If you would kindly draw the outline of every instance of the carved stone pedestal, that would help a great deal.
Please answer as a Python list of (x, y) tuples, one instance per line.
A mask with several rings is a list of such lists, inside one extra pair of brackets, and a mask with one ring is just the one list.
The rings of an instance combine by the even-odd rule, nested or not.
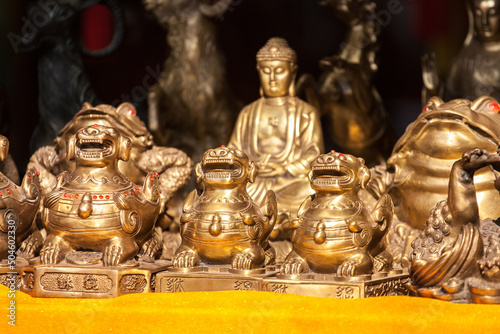
[(275, 266), (270, 266), (265, 269), (247, 270), (234, 270), (227, 266), (215, 266), (203, 266), (192, 268), (186, 268), (180, 269), (168, 268), (168, 270), (157, 274), (156, 279), (156, 292), (179, 292), (212, 291), (231, 291), (236, 290), (261, 291), (263, 280), (275, 275), (277, 272)]
[(352, 277), (340, 277), (330, 274), (310, 274), (291, 276), (293, 275), (279, 275), (275, 278), (266, 278), (263, 282), (263, 290), (269, 292), (284, 293), (308, 296), (324, 297), (342, 299), (349, 299), (385, 296), (408, 295), (408, 291), (405, 285), (409, 282), (409, 275), (400, 270), (394, 270), (389, 273), (381, 273), (370, 275), (364, 275)]
[(134, 260), (118, 267), (105, 267), (101, 264), (79, 265), (64, 261), (56, 265), (42, 265), (34, 263), (22, 269), (22, 285), (21, 290), (35, 297), (93, 298), (109, 298), (132, 293), (145, 293), (154, 291), (156, 273), (164, 270), (170, 265), (170, 261), (158, 260), (153, 263), (139, 262)]

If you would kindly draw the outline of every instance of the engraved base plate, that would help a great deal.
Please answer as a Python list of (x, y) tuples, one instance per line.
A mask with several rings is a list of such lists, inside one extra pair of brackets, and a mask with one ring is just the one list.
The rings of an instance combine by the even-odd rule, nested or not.
[(79, 298), (109, 298), (132, 293), (141, 293), (154, 292), (156, 274), (171, 265), (171, 261), (159, 260), (152, 263), (138, 262), (138, 265), (131, 266), (127, 265), (116, 267), (105, 267), (100, 264), (79, 265), (62, 262), (56, 265), (41, 265), (35, 263), (24, 267), (22, 271), (22, 283), (21, 290), (35, 297), (56, 297)]
[(275, 266), (270, 266), (265, 269), (253, 270), (233, 270), (228, 266), (220, 266), (215, 265), (211, 266), (203, 266), (186, 269), (178, 269), (170, 268), (166, 271), (157, 274), (156, 279), (156, 292), (181, 292), (212, 291), (232, 291), (236, 290), (261, 291), (263, 280), (276, 274), (277, 272)]
[(6, 260), (0, 262), (0, 284), (1, 284), (15, 290), (20, 290), (21, 286), (21, 278), (22, 270), (23, 266), (28, 264), (27, 260), (21, 258), (17, 258), (15, 266), (11, 267)]
[(385, 296), (408, 295), (409, 291), (407, 290), (406, 285), (410, 280), (409, 275), (401, 270), (396, 270), (389, 273), (381, 273), (348, 278), (334, 275), (323, 275), (319, 274), (291, 276), (279, 275), (275, 278), (267, 278), (263, 280), (264, 287), (264, 291), (279, 293), (284, 293), (300, 295), (344, 299), (366, 298), (368, 297)]

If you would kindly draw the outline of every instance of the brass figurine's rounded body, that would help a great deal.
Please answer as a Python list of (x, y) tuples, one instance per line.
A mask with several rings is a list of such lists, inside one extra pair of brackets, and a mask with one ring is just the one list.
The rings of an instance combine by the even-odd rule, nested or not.
[(197, 265), (201, 262), (212, 264), (232, 264), (233, 269), (242, 269), (246, 270), (260, 268), (274, 261), (275, 255), (267, 240), (276, 220), (277, 210), (275, 197), (273, 192), (269, 191), (260, 207), (252, 201), (246, 190), (247, 182), (255, 179), (258, 169), (242, 151), (223, 147), (209, 150), (203, 155), (202, 162), (196, 166), (197, 178), (200, 184), (200, 192), (195, 190), (187, 198), (184, 205), (184, 213), (181, 219), (182, 243), (176, 252), (173, 262), (173, 267), (192, 267)]
[(379, 201), (374, 211), (370, 214), (358, 196), (359, 189), (365, 187), (370, 178), (370, 173), (362, 159), (349, 155), (332, 152), (320, 156), (311, 163), (311, 169), (309, 176), (311, 187), (316, 193), (306, 199), (299, 210), (299, 218), (292, 223), (294, 230), (292, 239), (293, 249), (286, 259), (280, 273), (296, 275), (310, 271), (318, 273), (336, 273), (340, 276), (351, 276), (363, 274), (370, 274), (376, 271), (389, 270), (392, 266), (392, 256), (386, 251), (383, 239), (390, 227), (393, 211), (392, 201), (388, 195), (383, 196)]
[[(57, 263), (74, 250), (90, 250), (102, 252), (104, 266), (115, 266), (133, 258), (152, 235), (160, 207), (159, 175), (151, 172), (146, 179), (142, 189), (117, 170), (117, 159), (128, 160), (132, 143), (129, 138), (121, 135), (116, 129), (95, 124), (81, 129), (67, 142), (68, 158), (76, 159), (76, 168), (72, 173), (64, 172), (59, 175), (57, 186), (45, 197), (42, 219), (48, 234), (47, 239), (41, 252), (41, 262), (45, 264)], [(154, 257), (157, 248), (148, 256)]]
[(161, 202), (161, 217), (166, 218), (163, 214), (166, 209), (166, 203), (189, 179), (193, 164), (190, 158), (183, 152), (174, 148), (161, 147), (154, 145), (152, 136), (137, 115), (135, 107), (129, 103), (122, 103), (116, 108), (110, 105), (101, 105), (95, 106), (85, 103), (82, 108), (60, 132), (55, 140), (55, 145), (41, 148), (32, 155), (28, 167), (36, 169), (41, 172), (41, 180), (45, 195), (57, 184), (56, 176), (65, 171), (72, 171), (75, 167), (75, 162), (67, 157), (68, 152), (67, 143), (70, 138), (76, 134), (79, 129), (96, 124), (114, 128), (122, 135), (127, 137), (131, 140), (130, 157), (127, 161), (121, 161), (117, 162), (118, 170), (134, 183), (142, 184), (146, 179), (149, 172), (158, 173), (160, 178)]

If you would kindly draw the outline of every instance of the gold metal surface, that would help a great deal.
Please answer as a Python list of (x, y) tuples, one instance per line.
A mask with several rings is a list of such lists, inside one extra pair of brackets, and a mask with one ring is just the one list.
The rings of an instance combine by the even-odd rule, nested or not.
[(24, 258), (18, 257), (14, 261), (10, 261), (6, 259), (0, 262), (0, 284), (8, 287), (12, 290), (21, 290), (21, 284), (22, 270), (24, 266), (28, 265), (28, 261)]
[(59, 175), (54, 189), (44, 197), (42, 213), (42, 222), (47, 231), (47, 236), (40, 254), (40, 260), (43, 265), (57, 264), (66, 258), (73, 252), (81, 250), (91, 250), (102, 252), (102, 262), (105, 267), (121, 265), (136, 256), (142, 247), (141, 256), (152, 260), (161, 248), (154, 240), (154, 227), (160, 208), (159, 176), (155, 173), (148, 174), (141, 189), (119, 171), (117, 166), (118, 160), (129, 160), (133, 141), (121, 134), (117, 129), (96, 124), (79, 129), (67, 142), (67, 159), (75, 159), (76, 167), (71, 173), (65, 171)]
[[(500, 267), (499, 236), (500, 228), (492, 220), (480, 222), (479, 209), (474, 181), (474, 173), (485, 167), (492, 167), (497, 170), (500, 168), (500, 157), (497, 153), (489, 154), (485, 150), (475, 149), (463, 154), (463, 157), (454, 163), (450, 173), (448, 198), (436, 204), (419, 236), (412, 243), (413, 252), (411, 258), (410, 274), (413, 282), (410, 288), (417, 294), (421, 296), (461, 302), (465, 301), (482, 302), (500, 302), (495, 296), (500, 295), (500, 278), (498, 274)], [(483, 244), (488, 240), (488, 245), (485, 252)], [(498, 181), (494, 181), (496, 187), (500, 188)]]
[[(497, 101), (490, 97), (482, 97), (474, 101), (459, 99), (445, 103), (436, 97), (431, 99), (426, 107), (416, 120), (408, 126), (403, 136), (399, 139), (387, 164), (387, 168), (379, 167), (372, 171), (373, 180), (367, 188), (378, 197), (382, 194), (389, 193), (394, 201), (396, 214), (400, 220), (407, 223), (414, 229), (423, 229), (429, 213), (436, 203), (446, 198), (451, 167), (456, 160), (461, 158), (462, 154), (475, 148), (479, 148), (491, 154), (497, 152), (497, 146), (500, 141), (500, 107)], [(475, 172), (474, 182), (477, 188), (477, 196), (480, 218), (500, 217), (500, 206), (496, 205), (500, 200), (500, 196), (494, 185), (495, 176), (488, 167)]]
[(22, 281), (21, 290), (35, 297), (93, 298), (108, 298), (135, 293), (146, 293), (155, 291), (157, 273), (164, 270), (171, 264), (169, 261), (159, 260), (154, 263), (139, 262), (135, 266), (105, 267), (99, 264), (75, 265), (64, 261), (56, 266), (36, 264), (25, 266), (22, 271)]
[(290, 48), (285, 40), (281, 38), (271, 38), (257, 54), (257, 67), (261, 84), (261, 98), (247, 106), (240, 113), (228, 146), (241, 150), (258, 166), (259, 172), (254, 182), (248, 184), (248, 194), (257, 202), (261, 202), (266, 195), (267, 191), (272, 189), (276, 194), (279, 210), (283, 213), (279, 221), (288, 220), (288, 215), (294, 215), (302, 200), (311, 193), (307, 177), (309, 162), (320, 154), (324, 149), (322, 132), (317, 110), (295, 96), (294, 88), (297, 69), (297, 57), (295, 51)]
[(268, 191), (260, 206), (254, 203), (246, 191), (247, 183), (255, 180), (259, 169), (242, 151), (223, 147), (207, 150), (200, 163), (196, 165), (195, 169), (199, 190), (194, 190), (185, 201), (181, 221), (181, 230), (182, 242), (176, 252), (172, 262), (174, 268), (191, 268), (203, 264), (231, 264), (232, 269), (248, 270), (261, 268), (275, 262), (275, 252), (268, 242), (268, 238), (276, 221), (277, 213), (277, 205), (273, 191)]
[(321, 3), (332, 8), (336, 16), (348, 26), (346, 40), (342, 43), (340, 53), (321, 60), (320, 65), (323, 70), (321, 78), (319, 93), (322, 112), (330, 121), (330, 136), (341, 151), (363, 158), (370, 167), (377, 163), (381, 163), (389, 154), (396, 140), (381, 98), (373, 82), (373, 78), (379, 68), (376, 61), (379, 47), (378, 36), (380, 29), (374, 29), (374, 25), (380, 27), (376, 21), (377, 5), (378, 1), (370, 0), (328, 0)]
[[(42, 236), (36, 227), (34, 219), (39, 208), (41, 197), (41, 191), (39, 177), (39, 173), (35, 170), (31, 168), (27, 172), (23, 179), (21, 186), (17, 185), (0, 172), (0, 261), (7, 258), (13, 264), (16, 257), (16, 251), (18, 251), (20, 256), (28, 258), (35, 256), (40, 249), (43, 240)], [(0, 135), (0, 161), (5, 160), (7, 156), (9, 147), (9, 142), (7, 138)]]
[(159, 144), (172, 146), (187, 152), (195, 161), (199, 161), (206, 150), (227, 143), (234, 120), (235, 113), (241, 108), (232, 96), (226, 80), (226, 73), (223, 55), (218, 48), (217, 33), (217, 19), (221, 19), (227, 10), (232, 11), (232, 0), (207, 1), (203, 0), (142, 0), (145, 8), (153, 13), (158, 22), (167, 32), (167, 42), (169, 46), (169, 55), (163, 65), (163, 70), (148, 93), (148, 126)]
[(65, 171), (72, 172), (75, 168), (75, 162), (67, 157), (68, 152), (67, 141), (82, 128), (96, 124), (114, 128), (122, 135), (127, 137), (131, 140), (130, 157), (127, 161), (119, 161), (117, 165), (120, 172), (137, 185), (143, 183), (150, 172), (158, 173), (161, 182), (160, 187), (161, 208), (159, 222), (163, 225), (168, 220), (164, 214), (166, 207), (166, 202), (189, 180), (193, 165), (191, 159), (183, 152), (174, 148), (156, 146), (153, 142), (153, 138), (142, 121), (138, 118), (136, 108), (131, 103), (122, 103), (116, 108), (109, 105), (99, 105), (94, 107), (86, 102), (82, 108), (74, 117), (60, 132), (55, 140), (55, 145), (44, 147), (35, 152), (31, 158), (27, 168), (34, 168), (39, 171), (44, 195), (51, 191), (57, 183), (56, 176)]
[(469, 16), (469, 32), (462, 48), (453, 61), (447, 80), (441, 80), (435, 58), (432, 54), (424, 56), (422, 64), (423, 70), (423, 92), (422, 96), (423, 104), (432, 96), (444, 96), (445, 100), (464, 98), (472, 100), (484, 95), (491, 96), (496, 99), (500, 99), (500, 72), (498, 62), (500, 55), (500, 0), (467, 0), (467, 4)]
[(373, 297), (407, 295), (410, 294), (406, 286), (409, 281), (409, 275), (400, 270), (372, 275), (365, 275), (350, 277), (340, 277), (334, 274), (320, 274), (302, 275), (291, 277), (284, 275), (277, 275), (277, 278), (266, 278), (263, 282), (263, 290), (269, 292), (284, 293), (308, 296), (333, 298), (342, 299), (352, 299)]
[(176, 271), (172, 268), (166, 271), (157, 274), (156, 279), (156, 292), (166, 292), (170, 293), (175, 292), (216, 291), (262, 291), (263, 284), (263, 280), (268, 277), (275, 275), (276, 271), (274, 266), (270, 266), (257, 270), (232, 270), (230, 266), (218, 265), (207, 266), (194, 268), (187, 268), (184, 270)]
[(376, 272), (386, 272), (392, 269), (392, 255), (387, 251), (384, 238), (391, 225), (393, 213), (393, 204), (389, 195), (382, 196), (372, 212), (370, 213), (358, 196), (359, 189), (365, 188), (370, 178), (370, 171), (364, 164), (364, 160), (353, 156), (332, 151), (331, 153), (321, 155), (311, 162), (309, 176), (311, 187), (316, 193), (306, 198), (298, 212), (299, 219), (292, 222), (293, 234), (292, 239), (293, 249), (281, 267), (280, 274), (297, 275), (310, 272), (317, 273), (336, 273), (338, 277), (347, 277), (372, 274)]

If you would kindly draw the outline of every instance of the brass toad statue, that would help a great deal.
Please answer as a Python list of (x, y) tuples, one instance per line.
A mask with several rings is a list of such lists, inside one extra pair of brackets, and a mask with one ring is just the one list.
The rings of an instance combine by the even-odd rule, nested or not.
[[(160, 207), (159, 176), (155, 173), (149, 173), (146, 178), (142, 190), (119, 171), (117, 165), (118, 160), (129, 160), (132, 143), (128, 137), (123, 136), (114, 128), (95, 124), (79, 130), (67, 143), (67, 158), (76, 160), (76, 168), (70, 173), (66, 171), (59, 175), (56, 187), (45, 198), (43, 204), (42, 220), (48, 234), (40, 255), (41, 263), (46, 264), (57, 264), (71, 252), (81, 250), (91, 250), (101, 252), (104, 266), (116, 266), (133, 258), (141, 247), (151, 238)], [(159, 244), (152, 247), (145, 247), (146, 256), (152, 257), (159, 249)]]
[[(495, 153), (500, 142), (500, 105), (494, 98), (483, 96), (473, 101), (458, 99), (446, 102), (437, 97), (431, 98), (418, 118), (410, 124), (403, 135), (396, 144), (386, 166), (380, 165), (372, 169), (372, 179), (367, 188), (377, 199), (383, 194), (389, 194), (393, 198), (397, 220), (393, 224), (394, 233), (390, 233), (389, 247), (396, 258), (401, 254), (401, 261), (397, 258), (405, 267), (409, 265), (410, 244), (419, 229), (423, 229), (430, 212), (438, 201), (446, 199), (451, 168), (454, 162), (462, 157), (463, 153), (479, 148), (489, 153)], [(474, 181), (477, 188), (477, 196), (480, 218), (500, 217), (500, 208), (497, 204), (500, 199), (499, 191), (494, 188), (495, 173), (488, 166), (475, 172)]]
[[(40, 192), (40, 186), (38, 174), (34, 169), (29, 169), (24, 177), (20, 187), (6, 177), (3, 173), (0, 173), (0, 261), (6, 258), (10, 255), (14, 255), (15, 251), (19, 248), (18, 255), (27, 258), (34, 257), (41, 247), (43, 241), (42, 236), (36, 227), (34, 219), (39, 207), (41, 197)], [(0, 135), (0, 161), (4, 161), (7, 157), (9, 146), (9, 142), (7, 138)]]
[[(474, 174), (485, 167), (491, 167), (496, 170), (500, 170), (500, 154), (489, 154), (486, 150), (478, 149), (463, 153), (463, 157), (454, 163), (450, 174), (448, 198), (436, 204), (419, 235), (412, 243), (412, 249), (410, 273), (413, 283), (410, 288), (421, 296), (458, 301), (470, 301), (482, 303), (500, 303), (500, 275), (498, 275), (500, 261), (499, 244), (500, 228), (497, 222), (490, 219), (480, 220), (480, 210), (476, 192), (477, 186), (474, 181)], [(500, 190), (500, 178), (491, 183)]]
[(366, 186), (371, 177), (369, 169), (364, 165), (364, 160), (347, 154), (342, 154), (333, 151), (327, 154), (323, 154), (311, 162), (309, 176), (310, 184), (315, 193), (307, 198), (302, 204), (298, 212), (299, 219), (292, 222), (293, 233), (292, 240), (293, 248), (280, 270), (281, 274), (296, 275), (311, 271), (317, 273), (335, 273), (339, 276), (352, 276), (366, 274), (371, 274), (375, 271), (385, 271), (392, 268), (392, 256), (386, 249), (384, 238), (391, 225), (393, 213), (393, 204), (389, 195), (382, 195), (371, 215), (358, 196), (358, 191)]
[(211, 264), (231, 264), (233, 269), (249, 270), (260, 268), (275, 261), (275, 252), (268, 242), (268, 238), (274, 226), (277, 216), (277, 203), (273, 191), (268, 191), (260, 207), (254, 203), (248, 194), (246, 188), (248, 182), (253, 182), (258, 172), (258, 168), (247, 156), (242, 150), (219, 147), (205, 152), (200, 163), (196, 165), (195, 170), (197, 181), (201, 188), (190, 193), (184, 204), (181, 226), (182, 242), (176, 253), (172, 263), (175, 268), (193, 267), (199, 265), (201, 261)]

